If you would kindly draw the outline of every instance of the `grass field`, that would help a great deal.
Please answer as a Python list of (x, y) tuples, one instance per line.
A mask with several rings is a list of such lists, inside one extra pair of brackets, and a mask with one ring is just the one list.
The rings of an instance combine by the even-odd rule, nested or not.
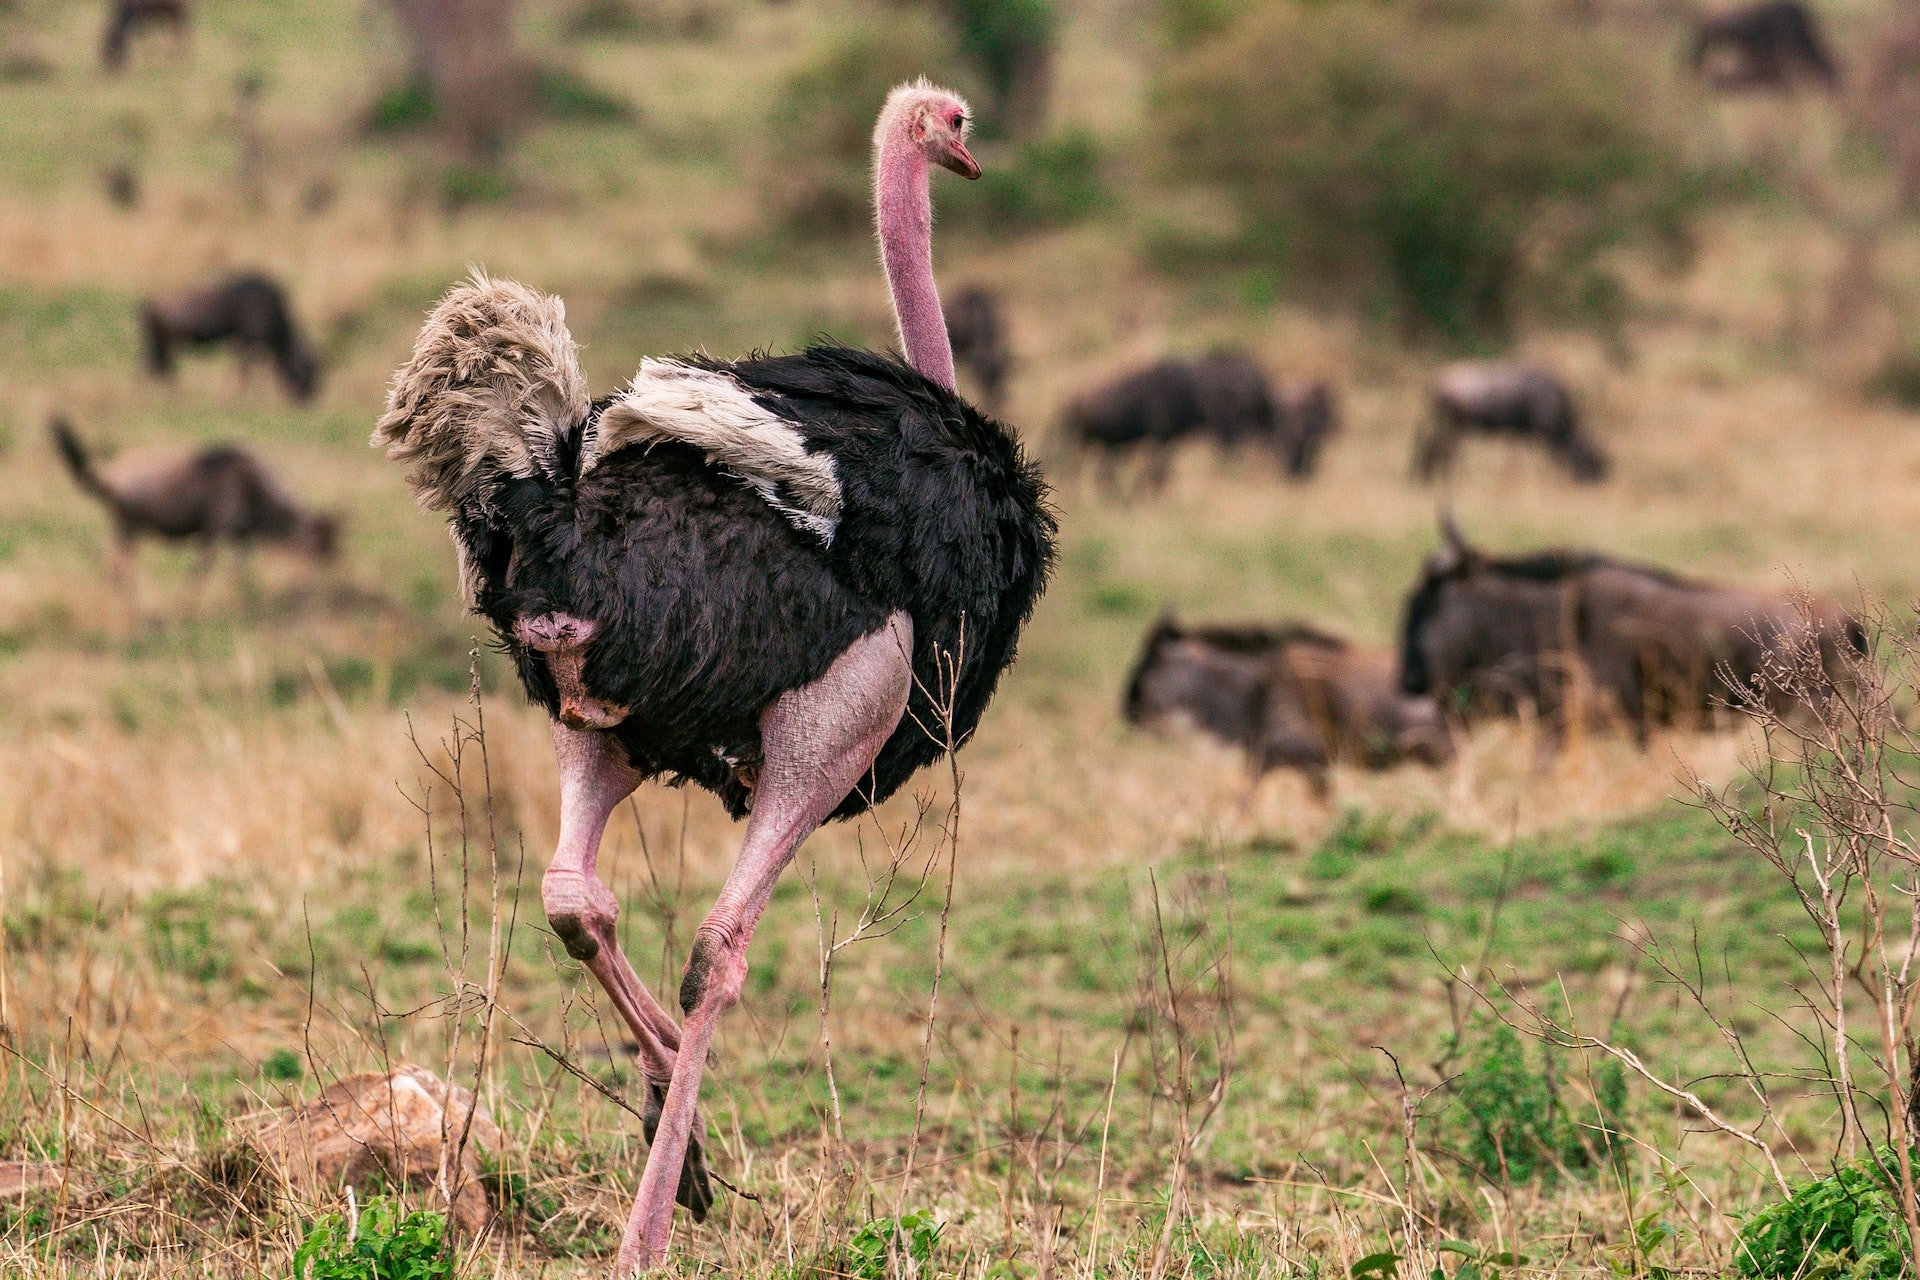
[[(889, 342), (885, 290), (865, 240), (794, 238), (761, 209), (780, 158), (767, 122), (793, 69), (892, 8), (874, 3), (706, 5), (696, 34), (562, 41), (564, 5), (531, 6), (527, 46), (633, 106), (628, 119), (539, 123), (509, 151), (505, 190), (448, 214), (446, 162), (428, 139), (366, 135), (367, 107), (400, 69), (378, 7), (347, 0), (201, 0), (186, 48), (151, 38), (117, 80), (96, 70), (97, 6), (20, 0), (0, 10), (11, 62), (38, 65), (0, 89), (0, 1050), (0, 1158), (58, 1162), (67, 1187), (0, 1205), (0, 1275), (30, 1277), (281, 1276), (318, 1205), (251, 1191), (234, 1176), (249, 1118), (345, 1073), (412, 1059), (477, 1088), (507, 1136), (491, 1181), (499, 1227), (460, 1249), (460, 1275), (573, 1277), (603, 1270), (645, 1155), (637, 1121), (607, 1097), (637, 1088), (615, 1019), (544, 927), (536, 880), (558, 823), (547, 729), (460, 606), (448, 540), (365, 439), (424, 309), (473, 262), (564, 295), (596, 390), (611, 388), (650, 351), (788, 348), (814, 334)], [(1629, 1040), (1713, 1106), (1740, 1108), (1723, 1041), (1639, 949), (1692, 949), (1767, 1062), (1796, 1060), (1785, 1014), (1815, 936), (1785, 886), (1683, 797), (1686, 772), (1732, 781), (1746, 740), (1734, 734), (1582, 739), (1545, 766), (1525, 725), (1481, 728), (1446, 771), (1339, 772), (1331, 800), (1282, 775), (1250, 789), (1232, 752), (1128, 730), (1116, 708), (1136, 638), (1165, 604), (1193, 617), (1299, 616), (1384, 644), (1433, 531), (1436, 496), (1406, 478), (1425, 378), (1439, 358), (1341, 316), (1276, 303), (1259, 274), (1160, 266), (1153, 246), (1181, 207), (1139, 145), (1157, 45), (1149, 7), (1129, 0), (1066, 2), (1056, 116), (1098, 140), (1110, 202), (1088, 218), (1010, 236), (960, 217), (938, 243), (943, 279), (990, 281), (1008, 300), (1020, 364), (1008, 413), (1057, 478), (1062, 569), (977, 740), (870, 821), (821, 832), (789, 874), (755, 946), (746, 999), (722, 1032), (704, 1104), (727, 1192), (707, 1225), (676, 1227), (689, 1275), (885, 1274), (861, 1253), (874, 1221), (929, 1210), (943, 1225), (930, 1273), (972, 1276), (1333, 1276), (1386, 1249), (1454, 1276), (1462, 1240), (1490, 1270), (1548, 1274), (1722, 1273), (1740, 1217), (1771, 1194), (1753, 1155), (1650, 1088), (1629, 1084), (1625, 1159), (1528, 1178), (1477, 1177), (1457, 1077), (1498, 1048), (1497, 1022), (1468, 988), (1498, 982)], [(1859, 390), (1879, 311), (1834, 337), (1821, 315), (1840, 246), (1788, 200), (1756, 199), (1713, 214), (1684, 273), (1643, 271), (1626, 360), (1578, 332), (1526, 336), (1581, 389), (1618, 466), (1608, 485), (1575, 489), (1533, 455), (1472, 446), (1449, 496), (1470, 532), (1493, 547), (1577, 543), (1754, 584), (1782, 582), (1903, 605), (1920, 594), (1920, 430)], [(1306, 486), (1193, 453), (1160, 498), (1116, 502), (1061, 458), (1053, 409), (1072, 390), (1140, 356), (1234, 339), (1278, 370), (1329, 375), (1345, 390), (1348, 426)], [(131, 597), (107, 581), (105, 517), (71, 487), (42, 433), (55, 409), (106, 450), (242, 438), (349, 526), (330, 570), (264, 556), (187, 602), (188, 553), (146, 548)], [(171, 386), (140, 373), (134, 308), (144, 296), (244, 264), (281, 274), (328, 357), (322, 397), (300, 408), (222, 359), (192, 360)], [(668, 989), (738, 836), (706, 795), (647, 788), (617, 821), (605, 851), (637, 967)], [(1834, 146), (1825, 105), (1686, 99), (1706, 146)], [(259, 199), (238, 189), (237, 77), (261, 74)], [(1814, 1170), (1828, 1156), (1817, 1107), (1786, 1094), (1778, 1138)], [(1596, 1061), (1563, 1053), (1554, 1068), (1568, 1109), (1591, 1108)], [(1920, 281), (1920, 239), (1903, 230), (1882, 251), (1891, 292)], [(143, 178), (137, 210), (108, 203), (101, 171), (128, 160)], [(657, 0), (648, 25), (680, 31), (686, 7)]]

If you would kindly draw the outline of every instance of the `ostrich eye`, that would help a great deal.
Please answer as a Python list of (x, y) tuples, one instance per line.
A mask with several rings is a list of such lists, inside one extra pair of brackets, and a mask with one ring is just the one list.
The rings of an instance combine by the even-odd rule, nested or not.
[(950, 122), (952, 128), (957, 131), (963, 128), (965, 123), (965, 116), (957, 113), (952, 118)]

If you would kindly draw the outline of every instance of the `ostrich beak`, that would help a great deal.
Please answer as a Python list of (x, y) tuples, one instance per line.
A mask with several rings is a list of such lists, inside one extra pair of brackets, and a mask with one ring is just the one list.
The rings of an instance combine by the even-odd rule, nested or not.
[(948, 150), (936, 158), (936, 163), (968, 180), (978, 179), (981, 175), (981, 169), (962, 142), (956, 139), (948, 144)]

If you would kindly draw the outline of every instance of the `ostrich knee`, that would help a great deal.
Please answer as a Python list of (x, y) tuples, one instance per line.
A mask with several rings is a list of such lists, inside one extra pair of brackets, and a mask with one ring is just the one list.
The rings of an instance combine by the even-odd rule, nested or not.
[(689, 1016), (704, 1006), (717, 1018), (738, 1004), (748, 968), (745, 932), (714, 921), (710, 918), (696, 932), (680, 991), (682, 1011)]
[(571, 958), (583, 962), (591, 961), (599, 954), (602, 937), (612, 938), (619, 913), (618, 898), (595, 877), (568, 866), (553, 866), (544, 874), (542, 882), (542, 904), (551, 927)]

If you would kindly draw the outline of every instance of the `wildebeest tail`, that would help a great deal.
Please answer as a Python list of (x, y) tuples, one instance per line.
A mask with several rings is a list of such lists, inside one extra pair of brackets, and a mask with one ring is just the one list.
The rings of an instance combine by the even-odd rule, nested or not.
[(118, 507), (119, 497), (103, 480), (93, 466), (90, 454), (68, 420), (62, 416), (56, 415), (49, 419), (48, 430), (54, 444), (78, 486), (85, 492), (111, 507)]
[(489, 505), (496, 492), (512, 479), (558, 480), (572, 469), (573, 444), (591, 409), (586, 383), (560, 300), (511, 281), (495, 280), (476, 270), (470, 280), (449, 292), (430, 314), (419, 335), (411, 359), (397, 371), (371, 442), (410, 467), (407, 480), (420, 504), (442, 512)]

